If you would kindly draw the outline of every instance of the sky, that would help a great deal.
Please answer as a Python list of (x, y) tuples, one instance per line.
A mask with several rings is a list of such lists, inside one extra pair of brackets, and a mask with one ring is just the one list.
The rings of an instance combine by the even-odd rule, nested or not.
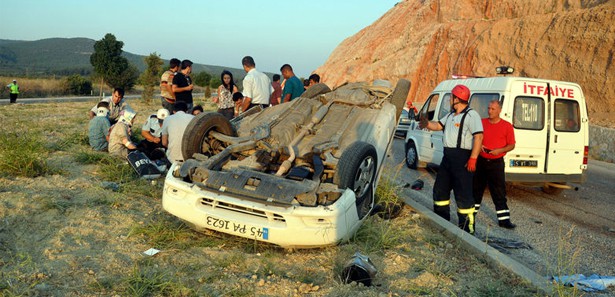
[(123, 50), (134, 54), (145, 55), (155, 52), (165, 60), (165, 66), (169, 58), (189, 59), (196, 63), (241, 68), (241, 59), (248, 54), (254, 58), (258, 70), (278, 74), (281, 66), (287, 63), (292, 66), (297, 76), (305, 78), (318, 67), (324, 64), (338, 44), (371, 24), (393, 7), (400, 0), (280, 1), (254, 1), (242, 0), (210, 1), (106, 0), (25, 0), (13, 1), (1, 0), (3, 10), (0, 28), (0, 39), (23, 40), (35, 40), (57, 37), (84, 37), (96, 40), (102, 39), (106, 33), (111, 33), (119, 40), (124, 42)]

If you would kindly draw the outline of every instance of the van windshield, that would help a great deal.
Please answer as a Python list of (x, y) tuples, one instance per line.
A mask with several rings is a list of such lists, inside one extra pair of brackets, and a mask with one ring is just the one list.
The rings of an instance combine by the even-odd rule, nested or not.
[(495, 93), (476, 93), (471, 95), (470, 102), (470, 107), (474, 110), (478, 112), (481, 118), (488, 118), (488, 107), (490, 102), (494, 100), (499, 101), (499, 94)]
[(543, 98), (518, 96), (520, 97), (515, 97), (513, 115), (513, 126), (518, 129), (537, 130), (544, 130), (545, 106)]

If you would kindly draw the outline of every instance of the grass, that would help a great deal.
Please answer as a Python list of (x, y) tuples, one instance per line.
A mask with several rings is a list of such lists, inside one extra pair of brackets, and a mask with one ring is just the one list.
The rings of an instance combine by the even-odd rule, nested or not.
[(46, 162), (46, 157), (48, 153), (43, 143), (39, 134), (23, 132), (12, 132), (0, 131), (0, 175), (9, 176), (35, 177), (43, 175), (51, 171)]
[[(480, 261), (459, 256), (459, 250), (448, 247), (446, 238), (422, 225), (420, 218), (408, 215), (412, 211), (406, 206), (399, 217), (388, 221), (375, 215), (368, 218), (353, 238), (338, 246), (309, 250), (285, 250), (269, 244), (215, 232), (198, 233), (162, 209), (161, 201), (163, 180), (159, 178), (155, 183), (137, 178), (131, 167), (122, 159), (91, 150), (84, 137), (88, 121), (85, 112), (93, 103), (83, 102), (69, 105), (53, 104), (35, 104), (0, 106), (0, 120), (15, 128), (10, 132), (1, 132), (0, 143), (0, 154), (15, 148), (24, 140), (34, 142), (29, 154), (65, 170), (62, 175), (50, 175), (54, 168), (39, 171), (36, 179), (14, 178), (15, 172), (0, 174), (0, 270), (0, 296), (62, 296), (80, 293), (89, 296), (351, 296), (406, 296), (410, 295), (495, 296), (510, 285), (509, 292), (533, 292), (525, 286), (504, 280)], [(340, 274), (350, 257), (357, 251), (369, 256), (379, 270), (373, 288), (341, 283)], [(400, 187), (393, 182), (394, 177), (382, 177), (376, 193), (378, 203), (398, 203)], [(159, 106), (135, 100), (129, 103), (140, 112), (136, 122), (142, 123), (149, 112), (154, 112)], [(43, 128), (24, 113), (54, 127), (52, 133), (45, 134)], [(150, 258), (141, 254), (150, 247), (161, 249), (160, 253)], [(436, 287), (421, 284), (416, 280), (429, 275)], [(301, 286), (320, 289), (306, 293), (298, 292)], [(16, 156), (8, 159), (16, 163)]]

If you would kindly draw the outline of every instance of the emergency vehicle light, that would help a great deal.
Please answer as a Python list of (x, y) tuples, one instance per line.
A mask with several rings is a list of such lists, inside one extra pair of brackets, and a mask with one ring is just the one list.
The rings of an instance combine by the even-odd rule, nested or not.
[(513, 68), (509, 66), (498, 66), (500, 67), (496, 67), (496, 73), (499, 74), (504, 74), (504, 75), (508, 74), (512, 74), (514, 72), (514, 68)]

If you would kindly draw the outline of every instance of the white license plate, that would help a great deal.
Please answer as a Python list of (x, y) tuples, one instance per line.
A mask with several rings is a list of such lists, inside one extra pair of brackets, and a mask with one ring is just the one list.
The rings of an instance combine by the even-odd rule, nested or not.
[(233, 221), (216, 218), (217, 217), (207, 216), (205, 221), (207, 226), (211, 227), (213, 229), (217, 229), (223, 232), (229, 233), (229, 231), (236, 234), (238, 233), (244, 235), (246, 235), (252, 238), (257, 238), (261, 239), (268, 240), (268, 228), (257, 227), (246, 224), (233, 222)]
[(521, 160), (511, 159), (510, 162), (510, 167), (537, 167), (537, 160)]

